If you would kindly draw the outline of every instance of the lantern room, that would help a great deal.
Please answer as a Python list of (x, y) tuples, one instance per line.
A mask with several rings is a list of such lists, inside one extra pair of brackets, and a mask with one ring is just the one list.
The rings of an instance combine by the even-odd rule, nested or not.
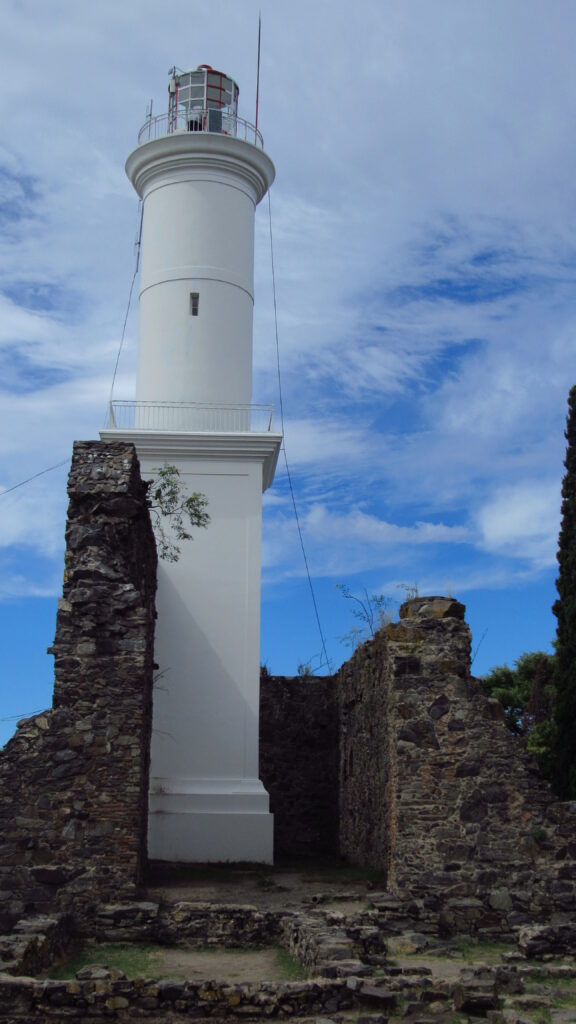
[(235, 134), (234, 128), (237, 116), (239, 87), (228, 75), (214, 69), (209, 65), (200, 65), (197, 69), (186, 71), (172, 69), (169, 84), (169, 133), (178, 130), (220, 132), (228, 133), (227, 123), (229, 119), (232, 130), (230, 134)]

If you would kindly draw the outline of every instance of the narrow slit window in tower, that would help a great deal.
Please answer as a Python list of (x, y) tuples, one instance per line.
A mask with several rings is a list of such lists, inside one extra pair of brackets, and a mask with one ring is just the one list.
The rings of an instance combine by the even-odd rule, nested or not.
[(199, 292), (191, 292), (190, 295), (190, 314), (193, 316), (199, 316)]

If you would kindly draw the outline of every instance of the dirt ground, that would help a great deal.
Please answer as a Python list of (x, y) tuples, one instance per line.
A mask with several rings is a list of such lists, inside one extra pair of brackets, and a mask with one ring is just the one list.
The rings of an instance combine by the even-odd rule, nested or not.
[(162, 976), (173, 978), (183, 978), (193, 981), (207, 981), (212, 980), (236, 983), (285, 980), (286, 974), (285, 969), (275, 949), (249, 950), (223, 950), (201, 951), (167, 948), (155, 961)]
[(370, 877), (361, 877), (357, 872), (338, 865), (319, 867), (312, 864), (306, 866), (270, 868), (223, 866), (175, 869), (168, 870), (157, 868), (152, 872), (147, 894), (151, 900), (165, 900), (170, 902), (191, 901), (207, 901), (215, 904), (238, 903), (248, 904), (261, 909), (302, 909), (326, 903), (334, 904), (334, 909), (350, 914), (366, 908), (370, 891), (379, 887)]

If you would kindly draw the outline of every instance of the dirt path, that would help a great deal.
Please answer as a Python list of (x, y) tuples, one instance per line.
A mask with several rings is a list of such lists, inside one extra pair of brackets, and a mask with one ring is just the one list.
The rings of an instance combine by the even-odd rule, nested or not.
[(158, 973), (164, 977), (183, 978), (193, 981), (203, 980), (224, 981), (230, 983), (270, 981), (281, 981), (287, 979), (287, 972), (276, 949), (248, 950), (227, 950), (201, 951), (170, 948), (157, 955), (156, 962)]
[(204, 901), (215, 904), (238, 903), (250, 904), (261, 909), (299, 909), (333, 903), (336, 909), (348, 914), (366, 908), (370, 884), (368, 880), (347, 875), (346, 869), (320, 870), (313, 867), (293, 869), (239, 868), (221, 866), (217, 871), (173, 870), (154, 874), (148, 887), (148, 897), (153, 900), (165, 900), (169, 902)]

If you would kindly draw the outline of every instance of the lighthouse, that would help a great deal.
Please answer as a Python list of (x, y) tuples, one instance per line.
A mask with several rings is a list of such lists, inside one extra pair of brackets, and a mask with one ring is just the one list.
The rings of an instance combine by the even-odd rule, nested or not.
[(273, 820), (266, 792), (258, 776), (262, 492), (272, 484), (282, 436), (274, 430), (272, 408), (252, 405), (252, 375), (255, 209), (273, 182), (275, 170), (256, 128), (238, 116), (238, 86), (228, 75), (204, 64), (191, 71), (171, 71), (167, 113), (146, 119), (125, 169), (142, 203), (139, 343), (135, 402), (112, 402), (104, 439), (133, 441), (145, 480), (163, 466), (176, 466), (187, 493), (200, 492), (207, 497), (210, 525), (182, 545), (179, 561), (159, 563), (155, 657), (158, 668), (153, 694), (148, 849), (150, 859), (177, 862), (273, 861)]

